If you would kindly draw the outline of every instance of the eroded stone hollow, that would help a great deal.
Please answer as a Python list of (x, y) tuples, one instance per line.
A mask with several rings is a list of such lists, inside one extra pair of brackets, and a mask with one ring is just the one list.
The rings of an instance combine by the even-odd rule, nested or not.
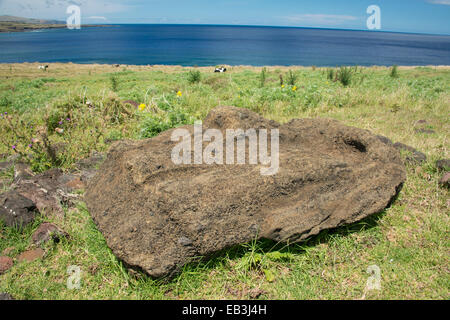
[[(171, 159), (172, 150), (178, 142), (171, 142), (172, 129), (154, 138), (140, 141), (121, 141), (113, 146), (101, 168), (89, 184), (86, 193), (86, 202), (93, 218), (115, 255), (129, 266), (137, 267), (155, 278), (173, 275), (193, 257), (206, 256), (228, 247), (258, 238), (266, 238), (282, 242), (296, 242), (317, 234), (322, 230), (349, 224), (385, 209), (398, 193), (406, 177), (404, 166), (397, 150), (368, 131), (344, 125), (338, 121), (326, 119), (295, 119), (283, 125), (265, 119), (249, 110), (232, 107), (217, 107), (210, 112), (203, 123), (203, 131), (212, 128), (224, 131), (228, 129), (279, 129), (279, 170), (276, 175), (264, 176), (260, 174), (260, 165), (174, 164)], [(188, 130), (193, 133), (193, 126), (184, 126)]]

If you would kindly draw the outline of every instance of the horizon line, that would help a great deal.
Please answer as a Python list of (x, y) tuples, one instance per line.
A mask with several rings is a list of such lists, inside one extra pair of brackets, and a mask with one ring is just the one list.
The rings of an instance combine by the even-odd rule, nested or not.
[[(249, 24), (221, 24), (199, 23), (84, 23), (86, 25), (150, 25), (162, 25), (197, 26), (212, 26), (235, 27), (250, 27), (273, 28), (281, 28), (304, 29), (316, 29), (323, 30), (346, 31), (352, 31), (384, 33), (391, 33), (410, 34), (423, 35), (446, 36), (450, 36), (450, 33), (447, 34), (443, 33), (416, 32), (404, 31), (382, 30), (355, 29), (351, 28), (344, 28), (322, 27), (313, 27), (291, 26), (269, 25), (261, 25), (257, 24), (253, 25)], [(82, 22), (81, 26), (83, 26)]]
[[(92, 23), (81, 23), (81, 26), (86, 25), (175, 25), (198, 26), (215, 26), (238, 27), (255, 27), (278, 28), (310, 29), (328, 30), (343, 31), (360, 31), (384, 33), (391, 33), (424, 35), (445, 36), (450, 36), (450, 32), (448, 33), (437, 33), (418, 31), (413, 32), (411, 31), (378, 30), (360, 29), (349, 28), (329, 27), (316, 27), (294, 26), (273, 25), (255, 24), (223, 24), (201, 23), (145, 23), (147, 22), (139, 23), (131, 23), (127, 22), (121, 23), (115, 23), (107, 21), (110, 19), (123, 19), (121, 18), (109, 18), (104, 23), (100, 22)], [(30, 19), (39, 20), (52, 20), (61, 22), (61, 24), (66, 24), (65, 19), (53, 18), (30, 18), (14, 16), (9, 14), (2, 14), (1, 16), (8, 16), (18, 18)], [(89, 19), (92, 20), (97, 20), (95, 19)]]

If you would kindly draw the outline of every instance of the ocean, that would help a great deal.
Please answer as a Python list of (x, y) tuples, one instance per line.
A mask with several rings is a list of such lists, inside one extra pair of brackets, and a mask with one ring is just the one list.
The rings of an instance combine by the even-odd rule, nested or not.
[(64, 62), (83, 63), (153, 65), (211, 66), (218, 65), (250, 65), (254, 66), (285, 65), (324, 66), (357, 65), (365, 66), (380, 65), (450, 65), (450, 36), (363, 31), (274, 27), (187, 25), (115, 25), (108, 27), (86, 27), (79, 30), (59, 29), (0, 34), (0, 63), (41, 62)]

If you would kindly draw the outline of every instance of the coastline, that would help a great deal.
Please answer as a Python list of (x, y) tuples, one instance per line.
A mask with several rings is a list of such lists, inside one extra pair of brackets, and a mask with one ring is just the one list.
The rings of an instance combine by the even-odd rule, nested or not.
[[(198, 70), (204, 74), (213, 73), (216, 66), (204, 66), (200, 67), (173, 65), (131, 65), (119, 64), (118, 67), (113, 64), (92, 64), (60, 63), (32, 62), (34, 63), (0, 63), (0, 79), (9, 80), (24, 78), (30, 79), (51, 78), (64, 78), (78, 76), (87, 76), (89, 77), (101, 74), (109, 74), (126, 71), (130, 72), (147, 72), (151, 71), (162, 72), (168, 75), (194, 70)], [(259, 73), (264, 67), (269, 72), (289, 72), (289, 70), (310, 72), (314, 70), (318, 72), (325, 72), (330, 67), (315, 67), (294, 65), (290, 66), (253, 66), (239, 65), (237, 66), (223, 65), (228, 71), (223, 76), (247, 71)], [(421, 68), (429, 71), (430, 69), (435, 72), (450, 70), (450, 65), (430, 66), (398, 66), (399, 70), (408, 72), (417, 70), (419, 73)], [(361, 70), (380, 71), (389, 71), (390, 66), (380, 66), (362, 67), (358, 66)], [(41, 65), (49, 65), (48, 71), (43, 71), (38, 68)]]
[[(0, 33), (11, 33), (26, 32), (30, 32), (39, 30), (62, 29), (67, 28), (67, 24), (34, 24), (26, 23), (4, 22), (0, 22)], [(82, 27), (111, 27), (111, 25), (94, 25), (91, 24), (87, 25), (82, 25)]]
[[(202, 70), (214, 68), (219, 65), (199, 66), (194, 65), (190, 66), (163, 64), (148, 64), (144, 65), (130, 64), (122, 64), (116, 63), (112, 64), (104, 63), (85, 63), (63, 62), (48, 62), (44, 61), (10, 63), (10, 62), (0, 62), (0, 71), (5, 67), (17, 67), (38, 66), (44, 64), (58, 68), (62, 67), (81, 68), (81, 69), (88, 68), (129, 68), (138, 70), (151, 68), (156, 70), (159, 69), (195, 69)], [(341, 66), (320, 66), (294, 65), (263, 65), (259, 66), (247, 65), (236, 65), (218, 64), (228, 69), (228, 72), (236, 69), (243, 70), (259, 70), (262, 68), (286, 70), (291, 69), (324, 69), (340, 67)], [(412, 66), (408, 65), (397, 65), (398, 68), (405, 69), (425, 68), (450, 69), (450, 65), (416, 65)], [(393, 66), (383, 65), (362, 66), (360, 65), (347, 65), (347, 67), (355, 67), (367, 69), (385, 69), (390, 68)]]

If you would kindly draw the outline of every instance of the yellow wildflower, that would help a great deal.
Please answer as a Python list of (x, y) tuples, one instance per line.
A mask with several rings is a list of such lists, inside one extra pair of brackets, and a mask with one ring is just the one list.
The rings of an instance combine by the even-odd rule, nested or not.
[(182, 92), (180, 91), (178, 91), (177, 94), (178, 97), (181, 97), (182, 96)]
[(284, 83), (282, 86), (281, 84), (281, 88), (284, 88), (285, 87)]
[(297, 87), (295, 86), (293, 86), (292, 90), (295, 91), (297, 90)]
[(140, 104), (138, 108), (140, 111), (144, 111), (146, 107), (146, 105), (144, 104)]

